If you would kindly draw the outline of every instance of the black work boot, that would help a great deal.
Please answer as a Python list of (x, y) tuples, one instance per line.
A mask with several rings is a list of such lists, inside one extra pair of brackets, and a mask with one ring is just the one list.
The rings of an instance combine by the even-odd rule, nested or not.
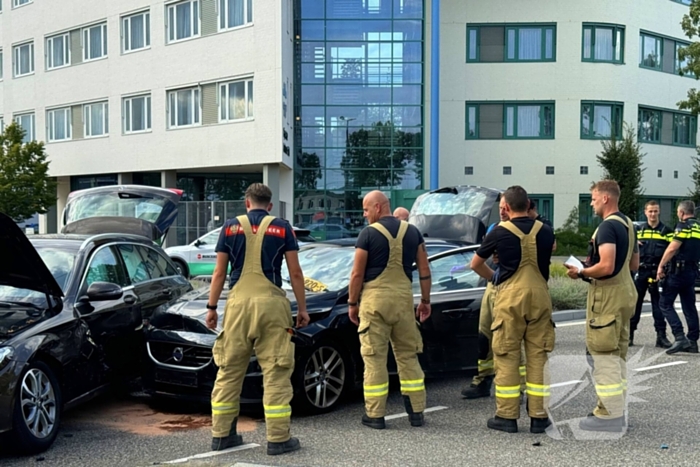
[(657, 334), (656, 347), (669, 349), (672, 345), (672, 344), (667, 337), (665, 331), (657, 331)]
[(698, 341), (689, 341), (690, 343), (690, 345), (686, 351), (686, 352), (691, 353), (699, 353), (698, 345)]
[(536, 434), (545, 433), (547, 428), (552, 424), (551, 420), (547, 417), (548, 418), (531, 418), (531, 423), (530, 432)]
[(635, 330), (630, 330), (629, 343), (629, 347), (635, 346), (634, 345), (634, 334)]
[(674, 354), (681, 351), (684, 351), (690, 348), (691, 342), (682, 334), (678, 334), (680, 335), (675, 336), (675, 341), (671, 347), (665, 352), (668, 354)]
[(284, 442), (268, 442), (267, 449), (267, 455), (278, 455), (298, 450), (301, 447), (298, 439), (292, 436), (290, 439)]
[(494, 416), (493, 418), (489, 419), (487, 423), (487, 427), (491, 429), (502, 431), (509, 433), (517, 433), (518, 431), (517, 420), (509, 419), (502, 418), (498, 416)]
[(478, 385), (472, 384), (468, 387), (461, 391), (461, 394), (464, 399), (472, 399), (484, 397), (490, 397), (491, 393), (491, 388), (494, 376), (486, 376)]
[(423, 426), (424, 422), (424, 416), (423, 412), (417, 413), (413, 411), (409, 396), (403, 396), (405, 408), (408, 415), (411, 426), (416, 427)]
[(213, 437), (212, 442), (212, 451), (217, 451), (239, 446), (243, 444), (242, 436), (239, 433), (238, 435), (236, 430), (238, 417), (235, 417), (232, 423), (230, 432), (228, 436), (224, 437)]
[(622, 432), (626, 423), (625, 416), (623, 416), (611, 419), (604, 419), (593, 416), (590, 413), (589, 416), (579, 422), (579, 428), (586, 431), (618, 432)]
[(362, 424), (371, 428), (376, 429), (386, 429), (385, 419), (384, 417), (376, 418), (372, 418), (363, 413), (362, 420)]

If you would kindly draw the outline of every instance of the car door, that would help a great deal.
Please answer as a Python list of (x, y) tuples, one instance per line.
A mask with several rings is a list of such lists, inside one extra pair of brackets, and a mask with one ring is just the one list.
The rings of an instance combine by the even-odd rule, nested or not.
[[(477, 367), (478, 350), (478, 325), (481, 300), (487, 283), (469, 267), (477, 247), (468, 247), (449, 251), (431, 258), (430, 262), (431, 274), (431, 318), (421, 325), (424, 347), (423, 359), (425, 368), (429, 371), (454, 371)], [(413, 289), (415, 306), (420, 302), (420, 285), (417, 271), (414, 271)], [(454, 266), (460, 266), (463, 270), (452, 272)]]
[[(115, 378), (121, 378), (137, 372), (140, 355), (140, 350), (134, 347), (142, 326), (141, 304), (128, 280), (125, 270), (113, 246), (103, 246), (97, 248), (92, 254), (84, 271), (75, 308), (80, 317), (88, 326), (91, 338), (102, 353), (108, 371), (99, 372), (97, 385)], [(116, 284), (122, 287), (123, 295), (116, 300), (90, 301), (87, 297), (88, 286), (97, 281)]]
[(212, 275), (215, 266), (217, 253), (215, 251), (221, 229), (216, 229), (199, 238), (193, 243), (191, 248), (188, 253), (188, 263), (189, 271), (191, 276), (206, 275)]

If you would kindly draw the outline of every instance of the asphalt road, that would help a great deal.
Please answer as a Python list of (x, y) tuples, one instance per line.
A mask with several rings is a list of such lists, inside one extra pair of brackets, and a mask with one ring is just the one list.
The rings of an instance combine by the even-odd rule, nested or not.
[[(523, 407), (517, 435), (495, 432), (486, 428), (486, 420), (494, 413), (494, 398), (466, 401), (459, 398), (459, 391), (469, 382), (465, 376), (428, 381), (428, 406), (437, 410), (426, 414), (426, 427), (411, 428), (405, 416), (388, 420), (388, 430), (374, 431), (359, 424), (363, 407), (360, 393), (353, 396), (338, 411), (322, 416), (293, 418), (292, 431), (303, 442), (301, 451), (278, 457), (268, 457), (265, 452), (264, 424), (256, 412), (242, 418), (240, 429), (246, 442), (255, 445), (243, 450), (197, 459), (190, 457), (208, 453), (210, 446), (209, 418), (205, 408), (181, 405), (155, 406), (135, 397), (105, 397), (66, 414), (58, 439), (50, 450), (38, 456), (22, 457), (0, 454), (0, 466), (147, 466), (174, 460), (189, 459), (177, 465), (194, 466), (274, 465), (295, 466), (346, 466), (543, 465), (571, 466), (586, 465), (697, 465), (700, 452), (700, 407), (697, 389), (700, 378), (700, 355), (683, 353), (670, 356), (655, 348), (651, 317), (644, 316), (629, 357), (629, 429), (624, 433), (605, 436), (579, 431), (576, 423), (594, 407), (594, 395), (583, 354), (583, 326), (581, 322), (559, 323), (557, 330), (557, 344), (550, 361), (552, 390), (551, 414), (557, 425), (551, 434), (535, 435), (529, 433), (529, 421)], [(399, 391), (394, 387), (388, 405), (388, 414), (404, 413)]]

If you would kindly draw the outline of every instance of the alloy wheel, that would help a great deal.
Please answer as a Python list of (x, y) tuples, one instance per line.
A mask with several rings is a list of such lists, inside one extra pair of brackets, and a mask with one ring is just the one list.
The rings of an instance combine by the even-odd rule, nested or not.
[(58, 410), (54, 389), (49, 378), (44, 372), (37, 368), (31, 368), (24, 376), (21, 383), (20, 396), (21, 410), (26, 426), (34, 437), (43, 439), (51, 435), (54, 429)]
[(314, 350), (307, 361), (304, 372), (304, 391), (309, 402), (319, 409), (323, 409), (333, 406), (338, 400), (342, 394), (345, 385), (346, 375), (345, 363), (339, 351), (332, 347), (322, 346)]

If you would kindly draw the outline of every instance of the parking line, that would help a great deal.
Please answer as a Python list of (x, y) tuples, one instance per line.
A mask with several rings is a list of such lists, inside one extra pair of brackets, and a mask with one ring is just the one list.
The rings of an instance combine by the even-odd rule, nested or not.
[(688, 363), (687, 361), (673, 361), (675, 362), (671, 362), (652, 366), (640, 368), (634, 368), (635, 371), (644, 371), (656, 369), (671, 366)]
[[(443, 406), (434, 406), (436, 407), (425, 408), (424, 413), (437, 411), (446, 409), (449, 407)], [(404, 417), (408, 416), (408, 414), (404, 412), (404, 413), (397, 414), (386, 416), (385, 419), (388, 420)]]
[(160, 462), (160, 464), (177, 464), (187, 462), (191, 460), (213, 457), (233, 452), (245, 450), (260, 447), (260, 445), (255, 443), (251, 443), (219, 451), (212, 451), (198, 454), (188, 457), (164, 462)]
[(558, 383), (555, 383), (550, 385), (550, 388), (566, 386), (580, 383), (583, 381), (581, 380), (574, 380), (570, 381)]

